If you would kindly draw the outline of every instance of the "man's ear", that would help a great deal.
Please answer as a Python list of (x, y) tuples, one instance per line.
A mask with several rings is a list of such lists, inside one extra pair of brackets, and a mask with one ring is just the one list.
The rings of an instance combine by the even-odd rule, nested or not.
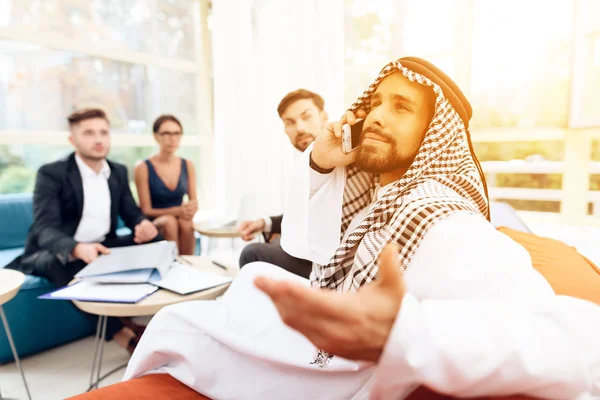
[(73, 133), (71, 131), (68, 137), (69, 142), (75, 147), (75, 142), (73, 137)]
[(328, 115), (326, 111), (324, 110), (322, 110), (321, 113), (321, 117), (323, 118), (323, 122), (326, 123), (328, 122)]

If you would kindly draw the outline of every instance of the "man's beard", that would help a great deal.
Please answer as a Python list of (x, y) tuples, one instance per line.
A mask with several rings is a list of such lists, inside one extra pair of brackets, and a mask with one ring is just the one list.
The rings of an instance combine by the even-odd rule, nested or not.
[[(306, 133), (297, 136), (294, 143), (294, 147), (298, 150), (302, 152), (304, 152), (310, 145), (315, 139), (315, 135)], [(310, 141), (306, 141), (306, 143), (302, 143), (309, 137)]]
[[(410, 160), (400, 156), (396, 139), (383, 131), (374, 127), (367, 127), (361, 134), (360, 144), (357, 150), (355, 161), (356, 166), (361, 170), (365, 172), (377, 174), (385, 173), (395, 171), (402, 168), (409, 168), (414, 158), (412, 156)], [(369, 132), (373, 133), (383, 138), (388, 141), (386, 149), (382, 149), (378, 147), (363, 143), (365, 136)]]
[(105, 160), (108, 152), (105, 152), (105, 154), (101, 156), (93, 154), (90, 153), (92, 152), (85, 152), (80, 150), (80, 157), (85, 160), (88, 160), (94, 162)]

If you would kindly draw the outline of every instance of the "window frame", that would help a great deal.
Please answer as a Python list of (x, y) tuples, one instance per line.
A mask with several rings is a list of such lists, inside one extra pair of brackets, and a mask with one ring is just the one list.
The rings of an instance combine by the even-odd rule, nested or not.
[[(201, 189), (198, 194), (200, 207), (205, 208), (213, 206), (211, 197), (206, 194), (214, 192), (214, 157), (208, 157), (212, 152), (214, 140), (214, 126), (212, 106), (213, 100), (211, 61), (211, 41), (209, 25), (210, 9), (210, 0), (193, 0), (191, 5), (194, 20), (199, 22), (194, 25), (194, 59), (190, 60), (143, 52), (111, 48), (107, 46), (91, 46), (84, 40), (52, 32), (40, 32), (29, 27), (0, 27), (0, 40), (16, 41), (56, 50), (76, 52), (87, 56), (100, 57), (107, 60), (160, 68), (176, 72), (190, 73), (195, 75), (196, 110), (197, 126), (201, 127), (197, 135), (183, 135), (181, 145), (198, 149), (200, 164), (196, 167)], [(0, 145), (48, 145), (67, 144), (68, 131), (22, 130), (0, 130)], [(126, 132), (112, 135), (112, 148), (156, 146), (152, 135), (141, 135), (137, 133)], [(156, 10), (156, 0), (152, 0), (152, 10)]]

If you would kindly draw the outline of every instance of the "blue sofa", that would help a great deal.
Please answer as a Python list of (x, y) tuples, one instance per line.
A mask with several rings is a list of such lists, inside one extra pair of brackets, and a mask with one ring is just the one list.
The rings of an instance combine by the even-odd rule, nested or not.
[[(53, 285), (44, 278), (27, 275), (24, 283), (16, 297), (3, 306), (20, 356), (25, 356), (73, 341), (91, 334), (96, 327), (74, 307), (71, 302), (61, 301), (38, 300), (37, 297), (54, 289)], [(16, 257), (22, 253), (28, 231), (32, 221), (32, 194), (0, 195), (0, 214), (2, 218), (0, 225), (0, 268), (2, 268)], [(13, 360), (6, 333), (2, 326), (0, 330), (0, 363), (8, 362)]]

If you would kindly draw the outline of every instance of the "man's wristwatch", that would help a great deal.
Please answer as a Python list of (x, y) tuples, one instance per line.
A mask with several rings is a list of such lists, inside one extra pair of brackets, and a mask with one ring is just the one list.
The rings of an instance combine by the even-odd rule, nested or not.
[(328, 169), (324, 169), (318, 166), (314, 161), (312, 157), (312, 150), (309, 156), (310, 160), (309, 166), (310, 164), (311, 169), (321, 174), (327, 174), (331, 173), (334, 169), (335, 168)]

